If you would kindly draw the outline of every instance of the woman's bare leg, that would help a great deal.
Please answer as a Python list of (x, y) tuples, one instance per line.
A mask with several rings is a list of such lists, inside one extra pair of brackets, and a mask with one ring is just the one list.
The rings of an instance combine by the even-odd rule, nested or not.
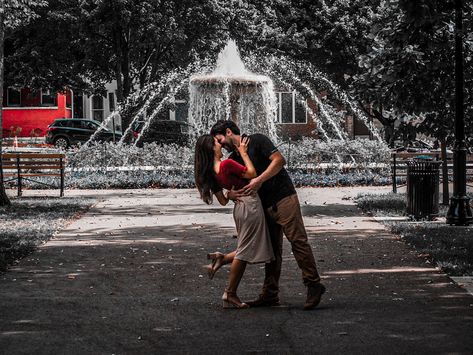
[(208, 274), (210, 279), (212, 279), (215, 273), (224, 265), (232, 263), (236, 254), (236, 250), (232, 252), (225, 254), (223, 254), (219, 252), (211, 253), (208, 254), (208, 258), (213, 260), (212, 263), (206, 266)]
[(247, 304), (241, 302), (237, 295), (237, 291), (238, 287), (243, 275), (246, 268), (247, 262), (234, 258), (231, 267), (229, 276), (228, 285), (223, 296), (222, 297), (224, 305), (224, 308), (248, 308)]

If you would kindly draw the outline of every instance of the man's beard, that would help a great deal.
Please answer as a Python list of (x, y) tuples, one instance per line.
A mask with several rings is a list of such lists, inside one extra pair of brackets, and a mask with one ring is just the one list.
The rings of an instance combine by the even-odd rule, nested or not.
[(222, 144), (223, 148), (229, 153), (230, 153), (234, 152), (236, 147), (234, 145), (225, 143), (226, 144)]

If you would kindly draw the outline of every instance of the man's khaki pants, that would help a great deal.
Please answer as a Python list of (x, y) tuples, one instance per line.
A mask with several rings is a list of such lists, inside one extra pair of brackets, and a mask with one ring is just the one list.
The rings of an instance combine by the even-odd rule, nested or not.
[(311, 247), (308, 242), (307, 234), (303, 222), (300, 205), (297, 194), (293, 194), (279, 201), (276, 206), (273, 206), (266, 209), (265, 214), (271, 238), (272, 245), (274, 250), (275, 260), (265, 265), (265, 278), (263, 286), (263, 295), (266, 297), (273, 297), (278, 295), (279, 289), (279, 281), (281, 272), (282, 258), (283, 232), (291, 244), (293, 254), (302, 272), (303, 283), (307, 286), (313, 285), (320, 282), (320, 277), (317, 270), (313, 253)]

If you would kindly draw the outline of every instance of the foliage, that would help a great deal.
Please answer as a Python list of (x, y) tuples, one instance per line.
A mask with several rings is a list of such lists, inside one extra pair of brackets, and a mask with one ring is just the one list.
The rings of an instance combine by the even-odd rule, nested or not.
[(305, 0), (301, 1), (290, 1), (272, 0), (258, 1), (250, 0), (236, 7), (229, 31), (231, 36), (237, 40), (245, 50), (262, 51), (266, 54), (270, 53), (287, 55), (295, 59), (312, 63), (321, 70), (327, 73), (340, 84), (344, 83), (344, 78), (358, 72), (357, 58), (358, 52), (363, 51), (368, 40), (365, 36), (369, 28), (377, 6), (380, 1), (366, 0), (347, 1), (343, 0), (335, 0), (328, 2), (322, 0), (314, 1)]
[[(424, 120), (420, 128), (429, 135), (436, 138), (441, 138), (452, 134), (454, 109), (454, 20), (453, 1), (435, 0), (413, 2), (407, 1), (385, 2), (377, 20), (374, 24), (369, 35), (373, 40), (370, 50), (365, 54), (359, 55), (359, 66), (365, 70), (354, 77), (356, 89), (363, 99), (370, 102), (377, 102), (388, 110), (394, 110), (400, 115), (404, 113), (416, 116)], [(472, 4), (465, 5), (465, 33), (469, 33), (465, 40), (465, 78), (467, 82), (473, 79), (471, 27), (473, 19)], [(466, 95), (467, 117), (471, 115), (473, 97), (468, 89)]]
[(403, 216), (405, 213), (407, 205), (406, 204), (406, 195), (399, 193), (389, 193), (385, 194), (361, 194), (356, 197), (356, 204), (363, 210), (375, 214), (390, 215), (394, 215)]
[(137, 1), (123, 0), (87, 0), (78, 2), (74, 0), (50, 0), (49, 6), (41, 11), (40, 17), (22, 30), (17, 32), (9, 47), (8, 75), (10, 84), (26, 84), (33, 87), (45, 86), (61, 90), (64, 86), (96, 93), (104, 91), (104, 84), (116, 79), (118, 84), (117, 96), (119, 101), (125, 98), (137, 87), (142, 87), (152, 81), (158, 80), (161, 76), (174, 68), (188, 64), (199, 56), (203, 57), (215, 52), (219, 42), (217, 36), (224, 13), (211, 0), (199, 1), (192, 0), (180, 1), (168, 0), (159, 2), (144, 0)]
[(325, 142), (317, 139), (304, 137), (300, 141), (286, 142), (278, 147), (286, 158), (290, 168), (303, 168), (322, 163), (337, 164), (341, 162), (350, 164), (361, 169), (377, 163), (382, 164), (388, 162), (390, 157), (390, 151), (386, 145), (382, 142), (370, 140), (333, 140)]
[(16, 260), (30, 253), (39, 245), (45, 242), (59, 229), (63, 226), (66, 221), (87, 210), (94, 202), (94, 200), (83, 198), (75, 198), (63, 197), (61, 198), (29, 198), (13, 199), (11, 206), (7, 207), (0, 207), (0, 254), (0, 270), (5, 270), (6, 266), (12, 263)]
[(101, 168), (114, 167), (140, 167), (144, 166), (159, 167), (165, 167), (168, 169), (177, 169), (187, 166), (193, 166), (193, 150), (187, 146), (179, 146), (174, 144), (162, 145), (154, 143), (145, 143), (143, 148), (126, 144), (120, 145), (111, 143), (97, 143), (86, 148), (79, 148), (67, 151), (67, 157), (68, 167), (74, 169), (78, 169), (86, 167), (97, 167)]
[(1, 152), (2, 139), (3, 115), (3, 103), (4, 73), (4, 54), (5, 32), (26, 24), (29, 20), (35, 16), (34, 9), (46, 5), (46, 1), (40, 0), (10, 0), (6, 2), (3, 0), (0, 3), (0, 206), (10, 205), (9, 197), (6, 194), (4, 186)]
[[(131, 145), (117, 145), (113, 143), (102, 143), (79, 149), (67, 151), (66, 188), (95, 189), (118, 188), (137, 188), (156, 187), (189, 188), (194, 187), (193, 161), (194, 157), (193, 149), (187, 146), (148, 144), (141, 148)], [(305, 139), (300, 142), (280, 145), (279, 148), (288, 161), (287, 168), (296, 186), (341, 186), (364, 185), (386, 185), (390, 182), (388, 165), (384, 164), (387, 156), (382, 144), (371, 141), (355, 141), (323, 143), (314, 139)], [(44, 188), (40, 183), (24, 181), (25, 187)], [(43, 178), (38, 181), (59, 184), (58, 179)], [(346, 158), (347, 163), (338, 163), (337, 154)], [(348, 160), (348, 153), (357, 154)]]
[(48, 2), (45, 0), (9, 0), (1, 3), (5, 6), (0, 7), (0, 11), (4, 20), (5, 29), (11, 29), (23, 26), (29, 21), (37, 16), (36, 12), (37, 8), (46, 6)]
[[(473, 227), (462, 227), (446, 225), (443, 221), (436, 221), (413, 222), (401, 219), (399, 220), (387, 219), (383, 223), (389, 228), (392, 233), (400, 236), (402, 240), (409, 244), (421, 255), (428, 258), (450, 275), (473, 275), (473, 241), (471, 237), (473, 231)], [(406, 210), (406, 194), (399, 194), (390, 193), (386, 194), (360, 194), (356, 199), (357, 205), (365, 211), (379, 217), (390, 216), (400, 217), (405, 216)], [(440, 216), (446, 215), (447, 206), (440, 206)]]
[[(294, 59), (311, 63), (324, 72), (341, 87), (350, 91), (368, 116), (378, 119), (385, 126), (385, 139), (392, 144), (396, 134), (398, 123), (401, 119), (423, 121), (418, 130), (435, 138), (451, 137), (453, 125), (454, 65), (453, 55), (454, 51), (453, 34), (454, 25), (453, 0), (392, 1), (378, 0), (286, 1), (245, 1), (240, 10), (237, 6), (229, 31), (231, 36), (237, 39), (240, 46), (246, 50), (267, 54), (286, 55)], [(473, 6), (471, 2), (464, 1), (464, 10), (466, 102), (467, 133), (473, 131), (471, 119), (473, 112), (471, 85), (473, 70), (472, 60), (473, 38)], [(317, 88), (321, 83), (313, 82)], [(309, 82), (314, 79), (303, 78)]]
[(402, 239), (413, 247), (422, 255), (429, 258), (448, 274), (456, 276), (473, 275), (473, 240), (471, 237), (473, 231), (473, 227), (460, 228), (438, 223), (421, 223), (414, 225), (407, 222), (403, 222), (392, 225), (391, 230), (395, 234), (400, 235)]

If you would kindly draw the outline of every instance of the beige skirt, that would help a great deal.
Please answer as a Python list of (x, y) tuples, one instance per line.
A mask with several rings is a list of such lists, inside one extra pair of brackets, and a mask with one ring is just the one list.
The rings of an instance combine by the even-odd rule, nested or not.
[(242, 197), (240, 201), (235, 203), (233, 213), (238, 236), (238, 244), (235, 258), (250, 263), (258, 263), (269, 262), (274, 259), (274, 255), (270, 239), (268, 228), (266, 224), (264, 213), (260, 199), (258, 195), (254, 195)]

